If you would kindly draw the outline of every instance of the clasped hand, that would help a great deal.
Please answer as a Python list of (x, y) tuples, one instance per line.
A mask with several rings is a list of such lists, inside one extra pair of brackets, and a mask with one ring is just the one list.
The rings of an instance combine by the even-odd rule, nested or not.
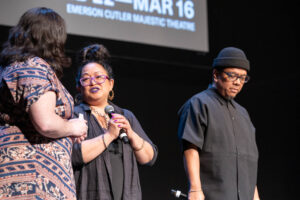
[(108, 127), (108, 131), (111, 136), (116, 139), (119, 135), (121, 129), (124, 129), (126, 132), (129, 139), (130, 139), (132, 134), (132, 130), (131, 126), (129, 122), (124, 116), (119, 114), (113, 113), (111, 119), (109, 120)]
[(70, 125), (72, 129), (72, 138), (73, 142), (81, 143), (87, 136), (87, 129), (88, 131), (87, 121), (83, 119), (77, 118), (73, 118), (75, 119), (71, 119), (67, 122), (71, 124)]

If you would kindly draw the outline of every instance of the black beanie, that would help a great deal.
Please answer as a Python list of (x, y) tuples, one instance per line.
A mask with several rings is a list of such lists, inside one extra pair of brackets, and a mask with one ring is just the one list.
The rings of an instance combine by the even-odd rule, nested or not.
[(226, 47), (221, 50), (218, 55), (214, 60), (213, 64), (213, 68), (218, 68), (233, 67), (245, 69), (245, 70), (250, 71), (250, 64), (246, 57), (245, 53), (240, 49), (233, 47)]

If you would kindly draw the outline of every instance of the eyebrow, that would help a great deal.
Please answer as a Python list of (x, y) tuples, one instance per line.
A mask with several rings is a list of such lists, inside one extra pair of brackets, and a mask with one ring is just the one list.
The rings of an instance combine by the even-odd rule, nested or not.
[(239, 74), (235, 72), (229, 72), (225, 71), (225, 72), (230, 73), (232, 73), (239, 76), (247, 76), (247, 74)]
[[(107, 74), (105, 74), (100, 71), (97, 71), (92, 74), (95, 74), (100, 73), (102, 76), (102, 74), (105, 75)], [(83, 75), (87, 75), (91, 76), (88, 72), (84, 72), (83, 74), (82, 72), (82, 77)]]

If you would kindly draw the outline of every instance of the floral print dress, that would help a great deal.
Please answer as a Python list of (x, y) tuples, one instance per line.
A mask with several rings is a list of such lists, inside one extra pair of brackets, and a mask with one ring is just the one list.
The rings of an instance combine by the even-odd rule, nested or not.
[(72, 142), (71, 138), (67, 137), (55, 139), (48, 138), (40, 134), (35, 130), (29, 117), (29, 109), (32, 104), (38, 100), (41, 95), (48, 91), (52, 91), (57, 94), (55, 113), (65, 119), (71, 119), (73, 111), (73, 100), (71, 96), (63, 86), (56, 76), (54, 70), (41, 58), (35, 57), (23, 62), (14, 63), (4, 68), (1, 74), (0, 81), (0, 199), (61, 199), (76, 199), (76, 195), (71, 160)]

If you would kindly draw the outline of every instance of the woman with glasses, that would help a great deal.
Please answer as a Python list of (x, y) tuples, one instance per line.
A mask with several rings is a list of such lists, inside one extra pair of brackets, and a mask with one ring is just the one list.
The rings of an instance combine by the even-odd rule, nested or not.
[[(120, 108), (112, 103), (114, 82), (112, 69), (109, 63), (110, 56), (108, 51), (103, 45), (93, 44), (82, 49), (79, 54), (79, 67), (76, 80), (78, 89), (82, 97), (82, 103), (75, 107), (75, 115), (83, 115), (84, 119), (88, 121), (88, 134), (86, 139), (82, 143), (73, 145), (73, 155), (72, 160), (76, 181), (77, 199), (122, 200), (138, 200), (142, 198), (137, 163), (142, 164), (153, 165), (157, 156), (156, 146), (151, 141), (145, 133), (133, 113), (128, 110)], [(124, 142), (118, 137), (121, 129), (125, 130), (129, 141), (128, 143)], [(114, 113), (110, 116), (105, 112), (105, 108), (109, 105), (113, 107)]]

